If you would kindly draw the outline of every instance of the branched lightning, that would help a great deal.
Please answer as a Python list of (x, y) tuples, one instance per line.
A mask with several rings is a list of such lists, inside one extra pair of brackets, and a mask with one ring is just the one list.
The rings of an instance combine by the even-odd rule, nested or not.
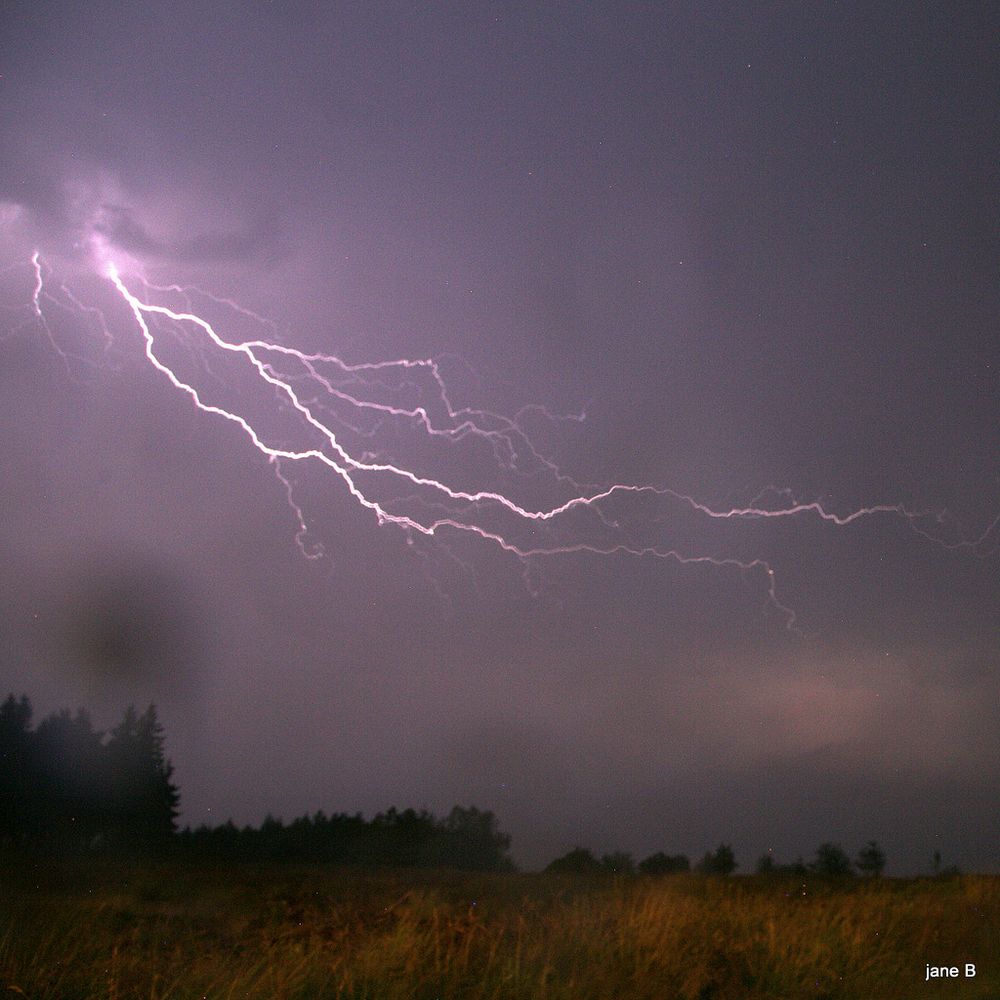
[[(533, 411), (548, 419), (584, 420), (583, 414), (560, 418), (541, 407), (526, 407), (513, 416), (453, 405), (440, 363), (433, 359), (404, 359), (350, 364), (333, 355), (305, 352), (280, 342), (273, 322), (232, 300), (178, 284), (155, 285), (138, 276), (128, 281), (116, 263), (104, 261), (102, 272), (132, 317), (149, 364), (203, 412), (233, 424), (269, 462), (283, 488), (296, 525), (296, 544), (307, 559), (321, 558), (325, 547), (311, 538), (308, 516), (297, 500), (288, 470), (299, 464), (325, 470), (379, 524), (401, 528), (411, 545), (415, 537), (470, 536), (495, 546), (524, 564), (526, 577), (531, 560), (583, 553), (657, 558), (685, 565), (703, 564), (760, 576), (767, 604), (782, 617), (787, 628), (797, 631), (795, 612), (778, 598), (775, 571), (766, 559), (686, 552), (675, 546), (635, 540), (614, 515), (614, 505), (632, 496), (659, 498), (707, 519), (732, 521), (812, 517), (840, 529), (877, 515), (901, 518), (918, 534), (948, 549), (964, 548), (983, 555), (1000, 522), (1000, 514), (977, 539), (946, 543), (927, 528), (927, 519), (941, 516), (885, 502), (838, 514), (817, 500), (799, 502), (789, 490), (769, 487), (746, 506), (715, 507), (674, 489), (651, 484), (583, 485), (567, 474), (531, 440), (525, 422)], [(562, 494), (558, 501), (533, 505), (517, 499), (512, 491), (424, 472), (422, 462), (404, 461), (388, 453), (387, 425), (418, 437), (418, 450), (465, 442), (488, 447), (497, 476), (545, 477), (549, 491)], [(184, 345), (209, 371), (213, 360), (236, 362), (278, 404), (277, 411), (293, 417), (303, 442), (295, 444), (241, 407), (211, 399), (169, 361), (163, 344), (168, 334)], [(112, 337), (100, 309), (85, 304), (62, 284), (49, 294), (50, 273), (37, 250), (31, 257), (33, 280), (30, 305), (35, 319), (64, 358), (43, 310), (43, 302), (90, 315), (108, 345)], [(248, 339), (226, 336), (194, 306), (195, 296), (268, 333)], [(763, 501), (770, 493), (779, 498), (773, 505)], [(172, 296), (182, 307), (162, 304)]]

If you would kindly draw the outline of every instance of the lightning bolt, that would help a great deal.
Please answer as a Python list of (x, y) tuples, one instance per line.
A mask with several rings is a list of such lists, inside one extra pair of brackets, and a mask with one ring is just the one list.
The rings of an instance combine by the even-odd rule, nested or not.
[[(811, 517), (842, 529), (865, 517), (888, 516), (902, 519), (919, 535), (947, 549), (966, 548), (981, 556), (1000, 522), (1000, 514), (977, 539), (946, 542), (926, 527), (929, 517), (940, 523), (944, 516), (893, 504), (877, 504), (838, 514), (818, 501), (798, 501), (789, 490), (769, 487), (746, 506), (715, 507), (674, 489), (650, 484), (581, 485), (533, 443), (526, 429), (527, 416), (582, 421), (585, 414), (559, 416), (541, 407), (526, 407), (512, 417), (490, 411), (453, 405), (439, 360), (403, 359), (351, 364), (334, 355), (305, 352), (278, 341), (274, 323), (230, 299), (218, 297), (193, 287), (153, 284), (140, 277), (128, 282), (114, 262), (105, 261), (102, 273), (128, 310), (140, 334), (146, 361), (202, 412), (233, 424), (270, 464), (281, 484), (297, 526), (295, 540), (304, 557), (315, 560), (325, 553), (322, 544), (311, 540), (306, 513), (296, 500), (287, 469), (299, 465), (317, 467), (331, 477), (380, 525), (401, 528), (411, 546), (417, 537), (468, 536), (497, 547), (523, 564), (526, 581), (532, 560), (585, 553), (602, 556), (621, 554), (738, 571), (761, 579), (766, 604), (781, 616), (787, 629), (798, 632), (796, 613), (778, 597), (775, 571), (768, 560), (687, 552), (669, 545), (635, 541), (608, 509), (615, 503), (643, 495), (668, 501), (709, 520), (741, 521)], [(436, 476), (386, 454), (386, 427), (418, 433), (422, 445), (473, 442), (489, 448), (496, 473), (546, 478), (550, 488), (564, 495), (558, 502), (530, 506), (508, 491)], [(165, 359), (164, 340), (170, 334), (211, 370), (209, 358), (233, 361), (276, 401), (279, 411), (292, 417), (309, 444), (296, 447), (231, 405), (212, 400)], [(195, 296), (269, 332), (251, 339), (224, 336), (193, 304)], [(34, 279), (31, 301), (35, 318), (56, 345), (42, 308), (49, 274), (37, 250), (31, 257)], [(111, 336), (99, 310), (84, 305), (62, 284), (50, 301), (99, 316), (106, 346)], [(181, 308), (161, 304), (170, 295), (180, 300)], [(773, 492), (780, 502), (767, 505), (762, 499)]]

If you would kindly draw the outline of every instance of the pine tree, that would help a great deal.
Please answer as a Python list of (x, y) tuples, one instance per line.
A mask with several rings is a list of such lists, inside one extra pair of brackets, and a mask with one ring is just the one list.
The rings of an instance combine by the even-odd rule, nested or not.
[(158, 720), (154, 704), (150, 705), (139, 721), (140, 745), (148, 771), (146, 827), (151, 838), (158, 840), (168, 838), (175, 832), (180, 797), (178, 788), (171, 780), (174, 771), (172, 763), (165, 757), (163, 729)]
[(166, 841), (175, 830), (179, 799), (178, 789), (171, 780), (173, 768), (164, 755), (163, 731), (156, 714), (155, 706), (151, 705), (140, 717), (133, 706), (129, 706), (120, 724), (112, 732), (107, 745), (107, 767), (106, 788), (114, 838), (137, 845), (149, 846)]
[(0, 842), (21, 843), (37, 828), (36, 801), (32, 795), (34, 766), (31, 728), (32, 706), (25, 695), (16, 700), (12, 692), (0, 706)]
[(46, 839), (63, 845), (85, 846), (103, 829), (104, 821), (101, 783), (105, 750), (100, 732), (95, 731), (88, 713), (81, 709), (73, 717), (67, 709), (52, 715), (41, 722), (33, 735), (34, 748), (37, 765), (37, 781), (34, 795), (39, 807)]

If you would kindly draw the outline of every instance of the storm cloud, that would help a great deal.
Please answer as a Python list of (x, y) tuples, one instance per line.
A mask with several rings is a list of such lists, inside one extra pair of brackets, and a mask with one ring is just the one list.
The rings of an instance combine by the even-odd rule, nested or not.
[[(128, 701), (158, 701), (187, 822), (257, 822), (266, 814), (474, 804), (496, 811), (522, 864), (538, 865), (570, 847), (696, 853), (730, 840), (745, 866), (759, 854), (808, 855), (820, 841), (883, 841), (894, 871), (925, 869), (934, 850), (963, 867), (995, 868), (999, 604), (996, 530), (968, 548), (1000, 512), (996, 236), (997, 13), (981, 6), (889, 13), (865, 4), (754, 14), (731, 4), (517, 10), (476, 3), (458, 7), (12, 3), (4, 8), (0, 176), (3, 228), (0, 426), (0, 690), (26, 691), (41, 713), (82, 703), (109, 725)], [(769, 603), (764, 570), (583, 553), (528, 563), (461, 537), (411, 545), (317, 469), (291, 469), (291, 486), (324, 558), (302, 559), (286, 488), (239, 428), (199, 412), (145, 361), (134, 318), (90, 261), (96, 239), (155, 283), (193, 285), (273, 319), (268, 336), (355, 362), (438, 357), (455, 406), (512, 414), (533, 403), (586, 420), (525, 419), (540, 449), (579, 483), (648, 482), (697, 497), (714, 508), (817, 499), (840, 514), (878, 503), (927, 513), (917, 526), (890, 512), (839, 527), (820, 518), (717, 520), (654, 496), (606, 507), (623, 536), (717, 559), (766, 560), (799, 632)], [(399, 433), (387, 457), (434, 465), (459, 489), (515, 479), (489, 448), (422, 446)], [(223, 362), (180, 334), (165, 342), (212, 400), (246, 399)], [(288, 409), (271, 393), (246, 404), (281, 441), (293, 440)], [(32, 307), (34, 249), (53, 266), (43, 329)], [(194, 292), (197, 305), (244, 336), (263, 327)], [(558, 490), (535, 472), (514, 484), (524, 497)], [(74, 312), (58, 281), (105, 317), (110, 348), (95, 313)], [(392, 387), (411, 407), (422, 397), (403, 379)]]

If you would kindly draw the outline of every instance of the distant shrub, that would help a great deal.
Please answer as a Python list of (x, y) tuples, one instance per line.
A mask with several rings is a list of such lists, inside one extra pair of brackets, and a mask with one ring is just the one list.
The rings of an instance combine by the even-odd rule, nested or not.
[(600, 863), (602, 869), (612, 874), (621, 874), (630, 875), (635, 873), (636, 867), (634, 860), (631, 854), (624, 852), (614, 852), (601, 856)]
[(642, 860), (638, 866), (639, 873), (653, 875), (662, 875), (689, 872), (691, 868), (690, 861), (686, 855), (668, 855), (663, 852), (658, 852)]
[(807, 875), (808, 869), (801, 857), (794, 862), (789, 864), (777, 863), (771, 854), (766, 854), (759, 859), (756, 865), (756, 873), (762, 875)]
[(577, 847), (564, 855), (554, 860), (545, 868), (545, 872), (568, 874), (583, 874), (598, 873), (605, 870), (601, 863), (588, 848)]
[(827, 842), (822, 844), (817, 848), (815, 860), (809, 866), (811, 870), (817, 874), (828, 876), (847, 876), (853, 874), (852, 864), (849, 857), (839, 845)]
[(696, 869), (700, 874), (721, 875), (729, 875), (736, 869), (737, 863), (731, 846), (721, 843), (714, 852), (707, 852), (698, 864)]
[(855, 862), (856, 867), (862, 874), (872, 877), (878, 877), (882, 872), (886, 863), (886, 856), (876, 842), (872, 839), (859, 852)]

